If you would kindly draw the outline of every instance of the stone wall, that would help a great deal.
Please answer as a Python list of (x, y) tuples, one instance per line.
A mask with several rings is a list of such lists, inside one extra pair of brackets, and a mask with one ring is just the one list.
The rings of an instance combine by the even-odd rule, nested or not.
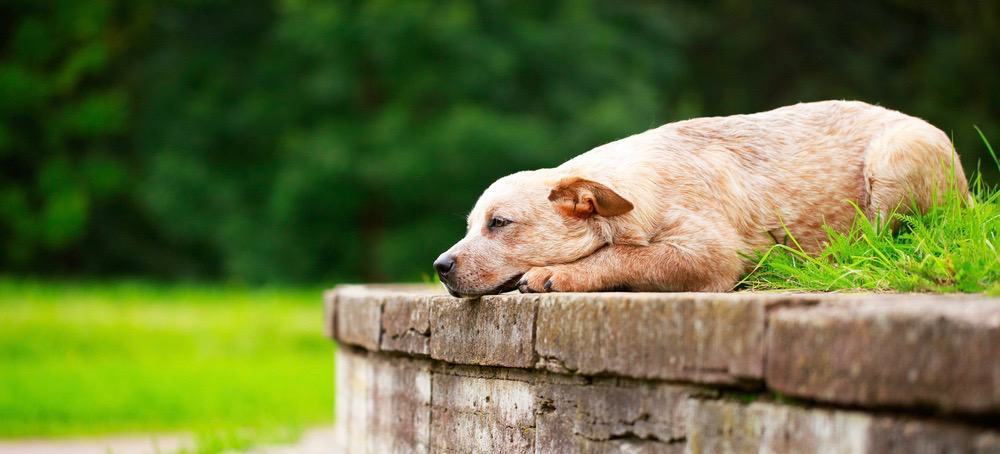
[(338, 343), (336, 358), (336, 411), (338, 439), (344, 452), (790, 452), (1000, 453), (1000, 299), (972, 296), (771, 294), (643, 294), (639, 293), (504, 295), (472, 300), (451, 298), (430, 287), (342, 286), (325, 294), (328, 332)]

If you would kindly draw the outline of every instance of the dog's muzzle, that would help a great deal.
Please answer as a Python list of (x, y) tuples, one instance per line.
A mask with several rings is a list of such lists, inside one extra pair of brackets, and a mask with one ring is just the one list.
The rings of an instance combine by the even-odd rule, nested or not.
[(440, 280), (444, 285), (449, 293), (455, 297), (476, 297), (503, 293), (517, 289), (517, 283), (524, 273), (517, 274), (496, 287), (483, 292), (471, 293), (464, 293), (460, 292), (454, 288), (454, 283), (452, 279), (455, 273), (456, 263), (456, 257), (446, 252), (440, 255), (433, 263), (434, 268), (438, 275)]

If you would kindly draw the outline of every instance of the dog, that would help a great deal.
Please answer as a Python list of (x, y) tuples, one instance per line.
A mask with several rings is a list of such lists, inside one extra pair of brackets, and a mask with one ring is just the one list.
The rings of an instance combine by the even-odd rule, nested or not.
[(518, 172), (495, 181), (480, 197), (467, 219), (467, 235), (436, 259), (432, 265), (452, 296), (473, 297), (516, 290), (523, 292), (660, 291), (731, 291), (753, 264), (750, 255), (791, 239), (808, 254), (818, 253), (828, 237), (822, 226), (842, 232), (849, 229), (858, 211), (884, 226), (895, 212), (925, 211), (949, 190), (958, 190), (968, 198), (968, 186), (960, 163), (948, 135), (921, 119), (859, 101), (827, 101), (796, 104), (756, 114), (700, 118), (671, 123), (595, 148), (554, 168)]

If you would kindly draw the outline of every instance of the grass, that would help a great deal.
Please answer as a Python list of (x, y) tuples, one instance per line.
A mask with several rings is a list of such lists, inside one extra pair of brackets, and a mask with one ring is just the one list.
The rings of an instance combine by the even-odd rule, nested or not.
[[(971, 205), (956, 190), (945, 194), (943, 202), (923, 215), (892, 215), (899, 226), (897, 231), (882, 227), (859, 213), (850, 231), (841, 233), (827, 229), (828, 244), (818, 256), (811, 256), (803, 252), (794, 239), (787, 244), (776, 245), (757, 259), (757, 267), (741, 282), (744, 288), (756, 290), (836, 291), (917, 292), (951, 293), (958, 292), (1000, 295), (1000, 189), (983, 182), (981, 171), (973, 175), (971, 190), (975, 202)], [(1000, 162), (984, 136), (984, 143), (1000, 169)]]
[(259, 290), (198, 286), (161, 286), (138, 283), (59, 283), (0, 279), (0, 437), (44, 437), (129, 432), (192, 432), (197, 434), (198, 452), (216, 452), (248, 445), (258, 439), (288, 439), (303, 427), (331, 422), (333, 397), (333, 345), (323, 336), (319, 290)]

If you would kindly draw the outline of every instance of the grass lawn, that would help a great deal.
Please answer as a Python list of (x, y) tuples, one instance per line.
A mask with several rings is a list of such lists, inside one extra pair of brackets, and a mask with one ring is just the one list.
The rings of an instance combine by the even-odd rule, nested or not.
[[(956, 192), (945, 194), (944, 203), (919, 216), (894, 216), (900, 227), (897, 232), (882, 228), (859, 215), (851, 231), (845, 234), (829, 231), (829, 244), (817, 258), (804, 254), (794, 241), (776, 246), (759, 258), (757, 268), (742, 281), (745, 288), (755, 290), (935, 292), (940, 293), (962, 292), (1000, 295), (1000, 188), (983, 180), (980, 172), (974, 172), (971, 189), (975, 201), (971, 204)], [(996, 155), (984, 138), (984, 143), (996, 161)], [(1000, 169), (1000, 161), (994, 162)]]
[(333, 421), (333, 344), (322, 335), (322, 314), (320, 290), (260, 290), (199, 286), (161, 286), (137, 283), (83, 284), (8, 280), (0, 280), (0, 437), (45, 437), (124, 432), (193, 432), (199, 434), (201, 451), (215, 451), (249, 443), (254, 438), (287, 438), (303, 427)]

